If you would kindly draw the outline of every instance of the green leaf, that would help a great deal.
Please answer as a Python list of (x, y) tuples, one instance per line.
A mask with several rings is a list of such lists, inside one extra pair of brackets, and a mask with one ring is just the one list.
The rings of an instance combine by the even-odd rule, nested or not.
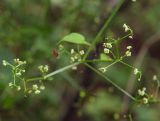
[(86, 41), (84, 36), (78, 33), (72, 33), (68, 35), (63, 38), (60, 42), (60, 43), (63, 42), (67, 42), (77, 44), (86, 45), (91, 46), (89, 45), (91, 44)]
[(105, 61), (112, 61), (112, 58), (111, 58), (105, 54), (103, 53), (101, 53), (100, 56), (100, 60)]

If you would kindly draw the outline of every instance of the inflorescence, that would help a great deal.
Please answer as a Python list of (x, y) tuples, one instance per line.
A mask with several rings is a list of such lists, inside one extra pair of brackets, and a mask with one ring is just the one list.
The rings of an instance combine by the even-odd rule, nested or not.
[[(74, 65), (74, 63), (81, 62), (81, 63), (92, 62), (102, 62), (100, 61), (107, 62), (111, 62), (111, 64), (107, 65), (108, 66), (98, 68), (99, 71), (103, 73), (107, 72), (107, 69), (117, 63), (120, 63), (132, 69), (133, 69), (133, 74), (138, 77), (138, 81), (140, 81), (142, 76), (141, 71), (137, 68), (130, 65), (124, 62), (124, 59), (129, 57), (132, 56), (132, 46), (128, 45), (126, 48), (126, 50), (123, 54), (118, 51), (114, 51), (117, 50), (117, 43), (118, 45), (120, 40), (121, 41), (127, 38), (132, 39), (133, 39), (133, 31), (127, 24), (123, 24), (124, 32), (128, 34), (124, 36), (124, 37), (116, 39), (111, 38), (107, 38), (106, 37), (105, 42), (102, 43), (102, 47), (101, 49), (103, 50), (101, 54), (105, 55), (109, 60), (105, 60), (97, 59), (98, 58), (91, 60), (83, 60), (83, 58), (85, 55), (85, 48), (81, 49), (80, 49), (78, 44), (76, 49), (71, 48), (69, 51), (61, 44), (59, 46), (59, 53), (54, 52), (55, 56), (60, 53), (67, 52), (68, 55), (69, 53), (70, 64), (71, 62), (73, 66), (70, 67), (74, 70), (78, 69), (77, 68), (77, 65)], [(22, 90), (26, 93), (24, 94), (40, 94), (42, 90), (46, 89), (45, 88), (44, 83), (43, 81), (47, 78), (51, 76), (53, 76), (53, 74), (47, 74), (49, 70), (49, 66), (47, 65), (42, 65), (38, 66), (38, 70), (40, 71), (40, 77), (32, 78), (29, 79), (25, 77), (25, 73), (26, 71), (24, 68), (24, 67), (27, 63), (26, 61), (22, 61), (18, 58), (13, 60), (13, 64), (5, 60), (2, 61), (3, 66), (9, 66), (11, 69), (13, 77), (13, 79), (10, 83), (9, 81), (9, 87), (14, 88), (18, 91)], [(137, 100), (143, 103), (143, 104), (147, 104), (155, 99), (153, 96), (146, 93), (146, 89), (144, 86), (142, 89), (138, 89), (138, 95)], [(157, 82), (158, 85), (157, 90), (155, 95), (157, 95), (160, 86), (159, 81), (156, 75), (154, 75), (153, 78), (153, 80)], [(85, 44), (87, 43), (83, 40), (81, 44)], [(40, 83), (35, 83), (35, 82), (39, 82)]]
[(40, 90), (44, 90), (45, 88), (45, 87), (42, 80), (44, 80), (44, 78), (43, 78), (49, 70), (49, 69), (48, 65), (42, 66), (44, 65), (39, 66), (38, 68), (41, 73), (42, 77), (41, 76), (41, 80), (39, 80), (39, 87), (37, 84), (33, 84), (31, 87), (28, 83), (33, 79), (26, 79), (24, 75), (26, 71), (24, 68), (24, 64), (25, 65), (28, 63), (25, 61), (21, 61), (21, 60), (17, 58), (18, 59), (15, 59), (13, 60), (13, 64), (12, 64), (5, 60), (2, 61), (3, 66), (9, 66), (11, 69), (13, 77), (13, 79), (10, 83), (9, 81), (9, 87), (14, 88), (16, 88), (17, 91), (19, 91), (23, 89), (24, 92), (29, 94), (31, 93), (38, 94), (42, 91)]

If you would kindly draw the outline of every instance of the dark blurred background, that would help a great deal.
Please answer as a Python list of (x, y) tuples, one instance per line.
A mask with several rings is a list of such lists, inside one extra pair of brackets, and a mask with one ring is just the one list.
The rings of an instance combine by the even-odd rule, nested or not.
[[(45, 82), (46, 89), (38, 96), (33, 95), (26, 98), (22, 92), (18, 92), (13, 90), (8, 87), (8, 83), (12, 80), (12, 76), (8, 69), (4, 68), (1, 63), (0, 68), (0, 121), (121, 121), (129, 121), (128, 116), (131, 112), (133, 121), (160, 121), (160, 108), (159, 104), (155, 104), (144, 106), (137, 105), (122, 93), (110, 84), (103, 81), (104, 79), (100, 77), (83, 66), (79, 66), (77, 71), (68, 71), (54, 77), (54, 79)], [(4, 59), (11, 62), (13, 58), (19, 58), (28, 62), (26, 69), (26, 77), (38, 76), (37, 66), (44, 64), (48, 64), (53, 71), (68, 64), (64, 55), (59, 59), (53, 58), (51, 54), (53, 48), (56, 48), (56, 43), (64, 36), (72, 32), (78, 32), (84, 35), (89, 43), (93, 40), (97, 33), (103, 25), (105, 21), (109, 16), (114, 7), (118, 4), (119, 0), (0, 0), (0, 62)], [(127, 41), (123, 42), (121, 47), (123, 52), (128, 44), (133, 46), (133, 56), (125, 61), (141, 69), (143, 73), (142, 80), (141, 82), (137, 82), (130, 69), (121, 65), (117, 65), (108, 70), (107, 73), (114, 82), (135, 96), (138, 88), (145, 86), (149, 94), (154, 94), (156, 85), (152, 80), (152, 76), (155, 74), (159, 76), (160, 72), (160, 18), (160, 0), (137, 0), (137, 2), (126, 0), (118, 12), (105, 36), (121, 37), (120, 36), (124, 35), (123, 24), (126, 23), (133, 29), (134, 33), (133, 40), (128, 39)], [(79, 85), (87, 90), (86, 96), (80, 96), (79, 93), (82, 95), (84, 94), (78, 90)]]

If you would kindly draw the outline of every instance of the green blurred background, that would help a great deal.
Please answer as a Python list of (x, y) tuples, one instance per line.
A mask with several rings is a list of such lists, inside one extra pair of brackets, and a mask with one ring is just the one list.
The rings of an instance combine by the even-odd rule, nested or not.
[[(68, 64), (65, 55), (58, 59), (53, 58), (51, 54), (53, 48), (56, 48), (56, 43), (64, 36), (72, 32), (77, 32), (83, 34), (90, 43), (93, 40), (97, 33), (103, 25), (103, 24), (119, 1), (120, 0), (0, 0), (0, 62), (4, 59), (11, 62), (13, 58), (19, 58), (28, 62), (26, 69), (26, 77), (38, 76), (37, 66), (44, 64), (48, 64), (53, 71)], [(46, 89), (38, 96), (33, 95), (26, 98), (22, 92), (18, 92), (13, 90), (8, 87), (8, 83), (12, 80), (11, 72), (0, 64), (0, 121), (129, 121), (128, 116), (131, 112), (134, 121), (160, 121), (160, 108), (159, 104), (143, 106), (138, 105), (124, 96), (124, 94), (119, 91), (110, 84), (103, 81), (103, 79), (83, 66), (80, 66), (77, 71), (68, 71), (54, 77), (53, 78), (55, 79), (46, 81)], [(106, 35), (117, 37), (121, 36), (124, 34), (122, 26), (125, 22), (134, 30), (134, 36), (133, 40), (128, 40), (122, 43), (122, 53), (127, 45), (133, 45), (133, 55), (130, 59), (126, 60), (128, 63), (133, 64), (142, 69), (143, 74), (142, 81), (138, 83), (133, 83), (137, 80), (130, 76), (131, 70), (121, 65), (117, 65), (108, 70), (107, 74), (119, 85), (135, 96), (137, 91), (137, 89), (142, 86), (146, 87), (149, 94), (155, 93), (156, 84), (152, 80), (152, 76), (155, 74), (160, 75), (160, 41), (160, 0), (138, 0), (134, 3), (129, 0), (126, 0), (114, 19)], [(86, 97), (79, 96), (78, 86), (84, 87), (87, 91)], [(144, 49), (146, 53), (142, 53)], [(82, 96), (83, 92), (80, 92)]]

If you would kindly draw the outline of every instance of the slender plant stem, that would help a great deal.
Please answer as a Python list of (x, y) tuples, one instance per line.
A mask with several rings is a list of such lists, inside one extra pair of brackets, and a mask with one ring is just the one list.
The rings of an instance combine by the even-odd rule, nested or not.
[(109, 79), (106, 75), (103, 74), (99, 71), (93, 67), (86, 63), (85, 65), (95, 72), (101, 76), (114, 86), (119, 90), (125, 94), (133, 100), (136, 101), (136, 99), (130, 94), (120, 87), (115, 83)]
[(85, 60), (83, 61), (82, 59), (81, 63), (87, 63), (100, 62), (113, 62), (113, 60), (103, 60), (96, 59), (92, 60)]
[(26, 85), (26, 81), (23, 79), (24, 91), (26, 91), (27, 90)]
[(157, 86), (156, 90), (155, 97), (158, 98), (158, 94), (160, 86), (160, 82), (157, 78)]
[(107, 66), (103, 68), (107, 69), (120, 61), (121, 60), (117, 60)]
[(120, 43), (125, 39), (128, 38), (128, 37), (133, 35), (133, 33), (131, 31), (130, 33), (120, 38), (119, 38), (117, 42)]
[(121, 63), (126, 66), (130, 68), (134, 69), (136, 68), (122, 61), (118, 61)]
[(43, 80), (45, 78), (43, 77), (34, 77), (36, 78), (27, 79), (26, 82), (31, 82), (37, 80)]
[(129, 115), (129, 121), (134, 121), (132, 119), (132, 115), (130, 113)]
[(93, 41), (91, 45), (87, 51), (83, 58), (83, 60), (87, 60), (86, 59), (91, 51), (93, 50), (96, 45), (100, 40), (100, 39), (108, 28), (116, 14), (122, 5), (125, 0), (120, 0), (120, 1), (116, 7), (112, 12), (110, 16), (106, 21), (104, 25), (100, 31), (98, 33)]
[(83, 61), (77, 62), (70, 65), (66, 66), (62, 68), (52, 72), (43, 77), (37, 77), (25, 80), (27, 81), (25, 82), (31, 82), (37, 80), (43, 80), (55, 75), (67, 70), (82, 63), (93, 62), (109, 62), (111, 61), (101, 60), (85, 60)]
[(46, 75), (45, 77), (44, 75), (44, 79), (45, 79), (52, 76), (64, 71), (69, 69), (80, 64), (80, 62), (76, 62), (78, 63), (74, 63), (63, 68), (57, 70), (51, 73)]

